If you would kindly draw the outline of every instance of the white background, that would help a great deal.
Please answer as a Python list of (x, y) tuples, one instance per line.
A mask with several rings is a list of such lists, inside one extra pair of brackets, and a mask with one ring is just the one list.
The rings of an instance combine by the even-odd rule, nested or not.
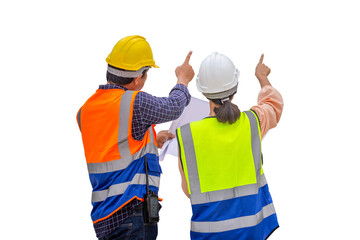
[[(191, 62), (196, 73), (202, 60), (215, 50), (230, 57), (240, 70), (239, 89), (234, 101), (241, 110), (247, 110), (256, 103), (259, 86), (253, 72), (262, 52), (266, 55), (264, 61), (272, 70), (269, 80), (282, 94), (285, 104), (282, 118), (278, 126), (270, 132), (263, 141), (264, 167), (281, 226), (270, 239), (359, 239), (358, 226), (360, 213), (358, 196), (359, 140), (359, 102), (357, 94), (359, 87), (359, 31), (360, 13), (355, 1), (202, 1), (37, 1), (28, 1), (2, 1), (0, 5), (1, 42), (0, 47), (1, 112), (0, 125), (1, 148), (0, 199), (1, 239), (96, 239), (90, 218), (91, 204), (91, 188), (87, 172), (80, 133), (75, 118), (78, 109), (100, 84), (105, 84), (106, 63), (105, 59), (117, 41), (123, 37), (136, 34), (146, 37), (152, 48), (156, 62), (161, 68), (150, 70), (144, 90), (156, 96), (166, 96), (176, 82), (174, 71), (183, 61), (188, 51), (193, 50)], [(176, 158), (169, 156), (162, 164), (163, 172), (160, 195), (164, 199), (158, 239), (189, 239), (190, 203), (181, 190)], [(197, 91), (194, 79), (188, 86), (192, 95), (204, 99)], [(157, 125), (156, 130), (168, 129), (169, 124)]]

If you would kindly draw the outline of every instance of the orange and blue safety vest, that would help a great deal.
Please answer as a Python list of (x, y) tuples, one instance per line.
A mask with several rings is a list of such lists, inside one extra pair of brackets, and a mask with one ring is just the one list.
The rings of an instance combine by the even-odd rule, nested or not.
[(119, 89), (98, 89), (86, 102), (79, 110), (77, 116), (77, 120), (81, 131), (85, 155), (91, 184), (93, 189), (92, 194), (92, 203), (93, 207), (91, 215), (94, 224), (109, 217), (134, 199), (142, 200), (146, 192), (145, 157), (147, 158), (150, 190), (157, 194), (159, 186), (161, 170), (159, 162), (155, 131), (153, 126), (150, 127), (141, 141), (133, 139), (132, 132), (133, 103), (138, 91), (134, 91)]

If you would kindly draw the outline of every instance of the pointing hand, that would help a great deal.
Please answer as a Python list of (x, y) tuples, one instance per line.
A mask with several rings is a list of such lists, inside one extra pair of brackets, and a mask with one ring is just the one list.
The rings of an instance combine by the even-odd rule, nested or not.
[(262, 54), (258, 64), (257, 63), (255, 74), (257, 78), (262, 78), (266, 77), (270, 74), (271, 70), (271, 69), (264, 64), (263, 65), (264, 54)]
[(190, 51), (187, 55), (183, 64), (182, 65), (177, 67), (175, 71), (175, 73), (178, 79), (178, 83), (185, 84), (183, 85), (188, 86), (188, 84), (193, 78), (195, 74), (193, 69), (191, 65), (189, 64), (190, 58), (192, 54), (192, 51)]
[(260, 59), (256, 67), (255, 74), (255, 75), (259, 81), (259, 82), (261, 86), (262, 87), (266, 85), (270, 85), (270, 83), (267, 77), (271, 72), (271, 69), (267, 66), (264, 63), (263, 65), (264, 54), (262, 54)]

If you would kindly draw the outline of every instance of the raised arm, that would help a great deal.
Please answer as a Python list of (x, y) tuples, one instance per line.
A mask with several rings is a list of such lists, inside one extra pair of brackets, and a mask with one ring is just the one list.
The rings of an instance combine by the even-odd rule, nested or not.
[[(176, 85), (170, 92), (168, 97), (156, 97), (144, 92), (139, 92), (136, 96), (134, 104), (134, 115), (137, 115), (136, 120), (138, 125), (143, 125), (148, 126), (156, 124), (160, 124), (165, 122), (172, 121), (180, 117), (185, 107), (189, 104), (191, 97), (187, 88), (188, 84), (194, 76), (194, 72), (191, 65), (189, 63), (192, 52), (190, 51), (187, 55), (182, 65), (176, 68), (175, 72), (178, 80)], [(165, 131), (160, 131), (157, 135), (157, 139), (158, 147), (162, 147), (163, 143), (167, 140), (172, 138), (175, 136)]]
[(263, 63), (264, 55), (263, 53), (256, 67), (255, 74), (259, 82), (261, 87), (261, 91), (259, 92), (258, 99), (258, 105), (252, 107), (251, 109), (256, 112), (259, 118), (261, 127), (261, 132), (262, 138), (266, 134), (269, 129), (276, 127), (280, 119), (282, 113), (284, 102), (283, 104), (283, 99), (279, 91), (272, 87), (271, 83), (268, 79), (268, 76), (271, 72), (270, 68)]
[(139, 99), (136, 99), (139, 104), (140, 115), (141, 113), (142, 124), (146, 124), (150, 125), (154, 124), (158, 124), (174, 120), (178, 118), (181, 114), (186, 106), (189, 104), (191, 96), (187, 88), (188, 84), (194, 76), (194, 71), (189, 63), (192, 52), (190, 51), (187, 55), (184, 62), (181, 66), (177, 67), (175, 71), (178, 80), (176, 86), (172, 89), (168, 97), (155, 97), (147, 93), (143, 92), (138, 93), (137, 98)]

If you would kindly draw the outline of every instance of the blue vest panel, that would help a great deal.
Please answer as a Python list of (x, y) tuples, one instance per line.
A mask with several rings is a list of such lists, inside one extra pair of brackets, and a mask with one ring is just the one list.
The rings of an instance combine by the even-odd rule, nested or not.
[[(108, 197), (103, 201), (92, 202), (93, 207), (91, 215), (93, 221), (106, 217), (135, 197), (141, 200), (146, 193), (145, 170), (145, 156), (147, 156), (149, 180), (149, 188), (157, 194), (158, 192), (158, 182), (154, 182), (160, 179), (161, 169), (158, 156), (154, 154), (146, 154), (146, 155), (137, 160), (132, 161), (128, 167), (122, 170), (112, 172), (89, 174), (91, 183), (94, 189), (93, 194), (97, 192), (106, 191), (114, 186), (120, 186), (125, 183), (129, 183), (123, 193)], [(137, 176), (141, 176), (141, 182), (137, 181), (133, 181)], [(155, 179), (154, 181), (150, 179)]]

